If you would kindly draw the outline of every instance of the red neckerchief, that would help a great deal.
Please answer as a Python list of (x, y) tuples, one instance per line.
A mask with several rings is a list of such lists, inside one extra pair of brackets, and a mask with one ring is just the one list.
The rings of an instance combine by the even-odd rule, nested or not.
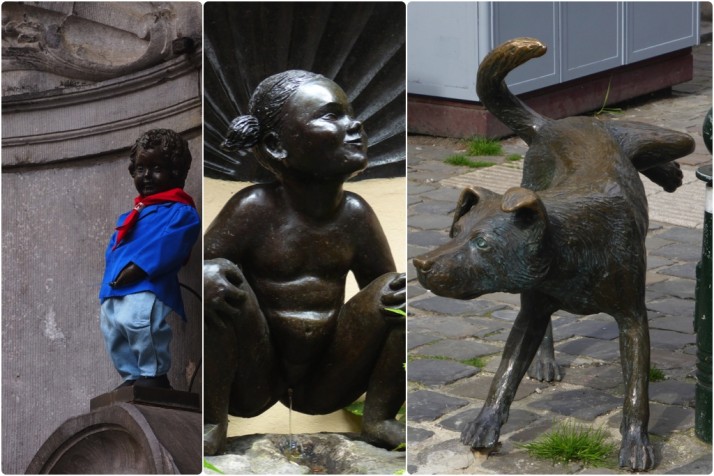
[(186, 204), (195, 208), (195, 204), (192, 198), (182, 188), (174, 188), (169, 190), (146, 196), (137, 196), (134, 200), (134, 207), (121, 225), (116, 228), (117, 232), (117, 236), (115, 244), (112, 249), (113, 250), (117, 247), (125, 236), (132, 228), (138, 219), (141, 210), (147, 206), (161, 203), (172, 202), (177, 202)]

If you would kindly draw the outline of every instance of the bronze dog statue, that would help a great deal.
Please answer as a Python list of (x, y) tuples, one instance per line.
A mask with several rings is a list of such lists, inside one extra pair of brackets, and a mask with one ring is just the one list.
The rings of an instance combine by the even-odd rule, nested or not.
[(619, 327), (621, 360), (625, 386), (619, 464), (639, 471), (654, 467), (654, 453), (648, 438), (649, 404), (648, 400), (649, 336), (645, 296), (646, 251), (645, 238), (648, 228), (647, 198), (638, 171), (671, 192), (681, 185), (682, 174), (674, 159), (688, 154), (695, 148), (691, 136), (644, 124), (621, 121), (604, 121), (591, 117), (575, 117), (553, 120), (541, 116), (510, 93), (503, 79), (510, 71), (530, 59), (545, 54), (545, 46), (535, 39), (521, 38), (504, 43), (487, 55), (478, 69), (477, 92), (486, 107), (530, 145), (525, 158), (521, 187), (511, 188), (502, 195), (474, 186), (462, 191), (455, 213), (448, 243), (413, 260), (421, 285), (439, 295), (467, 300), (495, 291), (521, 293), (521, 308), (505, 345), (502, 359), (481, 412), (462, 432), (461, 441), (473, 448), (492, 448), (497, 442), (519, 384), (540, 347), (547, 368), (541, 378), (559, 378), (553, 357), (552, 340), (544, 339), (553, 312), (561, 310), (584, 315), (604, 312), (614, 317)]

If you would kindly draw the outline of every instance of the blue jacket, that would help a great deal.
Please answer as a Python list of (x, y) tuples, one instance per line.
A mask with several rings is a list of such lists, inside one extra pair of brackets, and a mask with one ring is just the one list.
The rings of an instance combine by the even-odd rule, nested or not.
[[(153, 292), (161, 301), (185, 319), (185, 315), (178, 278), (178, 272), (188, 259), (190, 252), (200, 233), (200, 218), (196, 210), (190, 206), (175, 201), (146, 206), (140, 213), (139, 219), (117, 248), (112, 250), (118, 233), (113, 233), (105, 253), (106, 265), (99, 296), (101, 302), (111, 297), (119, 297), (143, 291)], [(148, 274), (142, 281), (126, 286), (113, 288), (108, 284), (116, 279), (123, 268), (132, 262)], [(117, 226), (122, 224), (129, 211), (118, 218)]]

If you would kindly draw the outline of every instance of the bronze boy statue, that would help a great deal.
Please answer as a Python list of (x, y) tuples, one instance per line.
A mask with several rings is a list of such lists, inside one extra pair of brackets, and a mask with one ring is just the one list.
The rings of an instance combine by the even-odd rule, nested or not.
[[(366, 168), (367, 138), (342, 88), (326, 77), (303, 71), (289, 71), (266, 78), (256, 89), (249, 104), (251, 115), (235, 118), (223, 146), (229, 150), (254, 149), (259, 161), (277, 177), (274, 183), (249, 186), (232, 197), (206, 232), (204, 273), (205, 293), (205, 453), (214, 455), (225, 443), (228, 414), (245, 417), (259, 416), (279, 400), (306, 414), (325, 414), (345, 407), (366, 391), (362, 435), (371, 442), (392, 448), (405, 441), (404, 426), (394, 419), (405, 398), (405, 320), (385, 308), (405, 306), (405, 274), (398, 274), (384, 234), (372, 209), (360, 196), (343, 190), (344, 181)], [(361, 290), (345, 304), (345, 279), (352, 270)]]
[(173, 310), (185, 319), (177, 273), (188, 259), (191, 249), (200, 233), (200, 219), (192, 199), (183, 189), (191, 162), (191, 156), (187, 142), (172, 130), (154, 129), (143, 134), (131, 148), (129, 170), (139, 195), (135, 200), (135, 209), (120, 216), (116, 230), (111, 238), (105, 254), (106, 267), (99, 295), (102, 304), (100, 322), (107, 350), (117, 370), (125, 381), (119, 387), (132, 385), (171, 388), (167, 375), (171, 364), (170, 348), (171, 330), (165, 318)]

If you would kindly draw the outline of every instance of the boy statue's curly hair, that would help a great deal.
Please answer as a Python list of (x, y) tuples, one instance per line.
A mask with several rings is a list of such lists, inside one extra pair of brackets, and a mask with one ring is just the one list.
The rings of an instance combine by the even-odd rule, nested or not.
[(130, 150), (130, 160), (129, 171), (132, 176), (134, 176), (136, 156), (139, 150), (160, 150), (163, 152), (165, 159), (171, 163), (171, 172), (179, 180), (183, 188), (190, 168), (192, 157), (186, 140), (181, 137), (177, 132), (167, 129), (153, 129), (146, 132), (140, 136)]

